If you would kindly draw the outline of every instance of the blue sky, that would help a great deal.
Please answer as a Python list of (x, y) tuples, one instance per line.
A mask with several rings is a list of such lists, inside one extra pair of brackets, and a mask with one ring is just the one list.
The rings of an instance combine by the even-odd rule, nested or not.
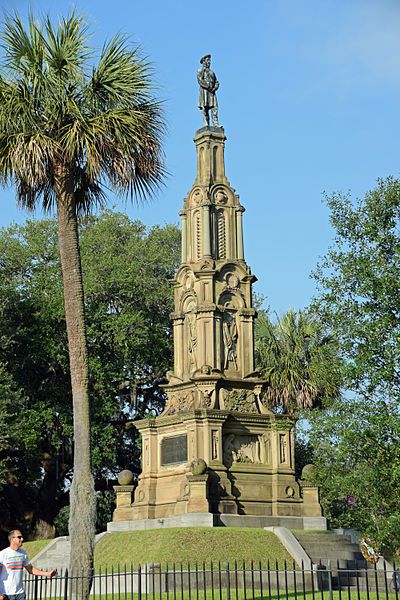
[[(400, 176), (400, 2), (395, 0), (222, 0), (206, 3), (183, 0), (114, 1), (0, 0), (2, 13), (16, 10), (24, 17), (30, 8), (34, 14), (67, 15), (73, 7), (86, 18), (93, 35), (92, 44), (99, 48), (118, 31), (130, 34), (133, 45), (140, 45), (154, 65), (159, 97), (163, 99), (168, 130), (165, 140), (167, 167), (170, 173), (165, 188), (152, 203), (144, 207), (134, 207), (110, 195), (110, 204), (147, 224), (178, 222), (178, 211), (195, 178), (196, 162), (193, 135), (202, 123), (197, 104), (198, 91), (196, 77), (200, 56), (212, 53), (212, 65), (220, 81), (218, 96), (220, 119), (226, 134), (226, 173), (246, 209), (244, 218), (246, 259), (258, 279), (255, 290), (266, 297), (271, 309), (280, 313), (291, 307), (302, 308), (308, 304), (316, 289), (309, 275), (332, 241), (328, 212), (323, 203), (323, 192), (351, 191), (355, 198), (374, 186), (377, 177)], [(0, 226), (23, 221), (27, 214), (16, 208), (13, 190), (0, 191)]]

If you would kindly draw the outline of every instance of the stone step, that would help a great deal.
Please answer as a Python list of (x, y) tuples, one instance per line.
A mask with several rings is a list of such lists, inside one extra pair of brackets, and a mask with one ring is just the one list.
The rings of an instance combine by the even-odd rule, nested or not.
[[(324, 589), (331, 578), (331, 584), (336, 589), (341, 586), (357, 589), (357, 583), (360, 587), (360, 582), (363, 581), (365, 586), (365, 570), (368, 570), (368, 577), (375, 577), (372, 570), (373, 566), (366, 562), (361, 553), (358, 544), (352, 542), (350, 536), (318, 534), (294, 534), (314, 564), (320, 564), (326, 569), (325, 574), (322, 568), (318, 576), (320, 583)], [(385, 586), (384, 579), (378, 581), (380, 587)]]
[(321, 543), (321, 542), (309, 540), (305, 540), (297, 538), (302, 545), (306, 545), (308, 547), (318, 548), (322, 547), (320, 546), (333, 548), (337, 547), (341, 547), (354, 548), (355, 544), (350, 542), (344, 541), (341, 544), (340, 541), (329, 542), (322, 544)]
[[(64, 571), (68, 566), (71, 545), (69, 539), (65, 536), (54, 540), (32, 560), (33, 564), (37, 567), (43, 569), (49, 569), (56, 568), (60, 572)], [(96, 543), (105, 535), (109, 535), (105, 531), (104, 533), (96, 535), (95, 542)]]
[[(311, 551), (311, 557), (314, 563), (318, 563), (321, 561), (324, 565), (327, 561), (331, 561), (333, 563), (338, 559), (353, 561), (359, 560), (356, 557), (354, 552), (346, 550), (339, 548), (336, 551), (328, 553), (326, 548), (320, 549), (319, 555)], [(362, 558), (358, 561), (361, 563), (365, 562)], [(310, 554), (307, 548), (306, 550), (307, 554)]]
[(326, 534), (306, 533), (295, 533), (296, 538), (300, 541), (308, 542), (313, 542), (319, 544), (323, 543), (324, 545), (327, 544), (337, 543), (341, 544), (345, 542), (351, 544), (353, 543), (349, 535)]

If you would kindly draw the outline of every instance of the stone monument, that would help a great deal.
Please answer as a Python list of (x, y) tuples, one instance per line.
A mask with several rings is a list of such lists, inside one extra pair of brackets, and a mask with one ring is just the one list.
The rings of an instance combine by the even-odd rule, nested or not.
[[(179, 516), (193, 516), (199, 525), (199, 514), (212, 516), (212, 524), (243, 525), (246, 517), (257, 517), (261, 526), (285, 524), (300, 528), (307, 527), (307, 519), (320, 529), (325, 526), (316, 489), (308, 486), (305, 495), (294, 474), (294, 420), (289, 416), (271, 412), (264, 399), (266, 385), (254, 368), (254, 322), (256, 312), (252, 304), (252, 285), (256, 280), (245, 260), (243, 238), (243, 208), (225, 173), (224, 147), (226, 138), (222, 127), (209, 124), (209, 109), (214, 123), (218, 123), (215, 92), (218, 87), (216, 77), (210, 69), (210, 55), (201, 58), (203, 68), (199, 70), (200, 100), (205, 126), (197, 131), (194, 138), (197, 156), (197, 175), (180, 212), (182, 223), (182, 262), (173, 282), (175, 308), (172, 314), (174, 350), (174, 365), (165, 388), (168, 398), (165, 410), (159, 417), (134, 422), (142, 437), (142, 471), (132, 500), (133, 486), (116, 486), (117, 502), (112, 530), (118, 528), (118, 522), (131, 522), (130, 528), (139, 528), (139, 520), (154, 520), (179, 524)], [(196, 523), (185, 518), (181, 524)], [(204, 92), (207, 80), (211, 88)]]

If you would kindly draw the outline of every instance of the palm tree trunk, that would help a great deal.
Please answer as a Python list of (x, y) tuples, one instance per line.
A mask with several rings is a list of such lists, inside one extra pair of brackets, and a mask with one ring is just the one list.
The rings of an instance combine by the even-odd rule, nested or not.
[(91, 468), (90, 431), (90, 411), (88, 382), (88, 357), (85, 326), (84, 297), (78, 231), (76, 209), (72, 180), (64, 165), (58, 165), (55, 176), (55, 187), (57, 200), (58, 230), (64, 290), (64, 297), (72, 389), (74, 432), (74, 457), (73, 480), (70, 492), (70, 510), (69, 529), (71, 546), (70, 561), (70, 572), (75, 573), (84, 571), (88, 578), (84, 586), (80, 581), (77, 590), (80, 597), (87, 598), (90, 590), (90, 579), (93, 563), (95, 525), (95, 500), (94, 487)]

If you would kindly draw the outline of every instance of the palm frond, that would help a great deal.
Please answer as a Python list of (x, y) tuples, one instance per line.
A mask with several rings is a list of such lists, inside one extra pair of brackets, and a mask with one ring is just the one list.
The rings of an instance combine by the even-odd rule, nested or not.
[(266, 397), (270, 405), (282, 408), (289, 413), (329, 403), (340, 395), (340, 362), (337, 343), (332, 337), (326, 333), (316, 319), (301, 311), (297, 313), (291, 309), (274, 323), (266, 315), (262, 317), (261, 327), (257, 327), (256, 352), (257, 361), (262, 370), (263, 376), (267, 383)]
[(138, 48), (132, 49), (128, 46), (126, 37), (118, 35), (103, 47), (98, 66), (94, 68), (90, 79), (87, 84), (85, 92), (89, 98), (104, 110), (116, 108), (132, 109), (151, 100), (152, 82), (152, 72), (149, 63), (141, 57)]
[(77, 80), (83, 83), (82, 72), (82, 68), (91, 55), (91, 52), (87, 44), (89, 37), (87, 27), (83, 19), (74, 12), (68, 18), (60, 20), (56, 30), (53, 26), (48, 16), (45, 22), (45, 30), (44, 43), (46, 51), (46, 61), (49, 73), (55, 75), (57, 79), (63, 80), (67, 80), (71, 83)]
[(96, 204), (104, 202), (106, 194), (101, 189), (109, 186), (121, 195), (142, 200), (158, 189), (165, 175), (164, 159), (161, 147), (161, 139), (164, 132), (161, 104), (154, 99), (150, 65), (140, 56), (138, 49), (131, 49), (125, 37), (117, 36), (103, 47), (98, 66), (90, 71), (87, 29), (81, 17), (73, 13), (66, 19), (62, 19), (55, 28), (48, 17), (43, 24), (36, 24), (30, 15), (27, 29), (17, 15), (8, 18), (2, 33), (3, 46), (5, 53), (5, 67), (0, 77), (0, 178), (3, 183), (21, 180), (17, 187), (20, 202), (28, 206), (42, 198), (44, 209), (50, 208), (54, 200), (54, 164), (60, 161), (69, 172), (76, 198), (75, 203), (79, 210), (88, 211), (91, 203)]
[(4, 62), (11, 73), (20, 74), (24, 76), (31, 76), (31, 74), (41, 70), (43, 63), (44, 48), (41, 34), (35, 23), (32, 15), (29, 15), (28, 22), (28, 29), (25, 28), (23, 22), (17, 14), (15, 14), (6, 18), (3, 29), (1, 34), (2, 46), (5, 56)]

